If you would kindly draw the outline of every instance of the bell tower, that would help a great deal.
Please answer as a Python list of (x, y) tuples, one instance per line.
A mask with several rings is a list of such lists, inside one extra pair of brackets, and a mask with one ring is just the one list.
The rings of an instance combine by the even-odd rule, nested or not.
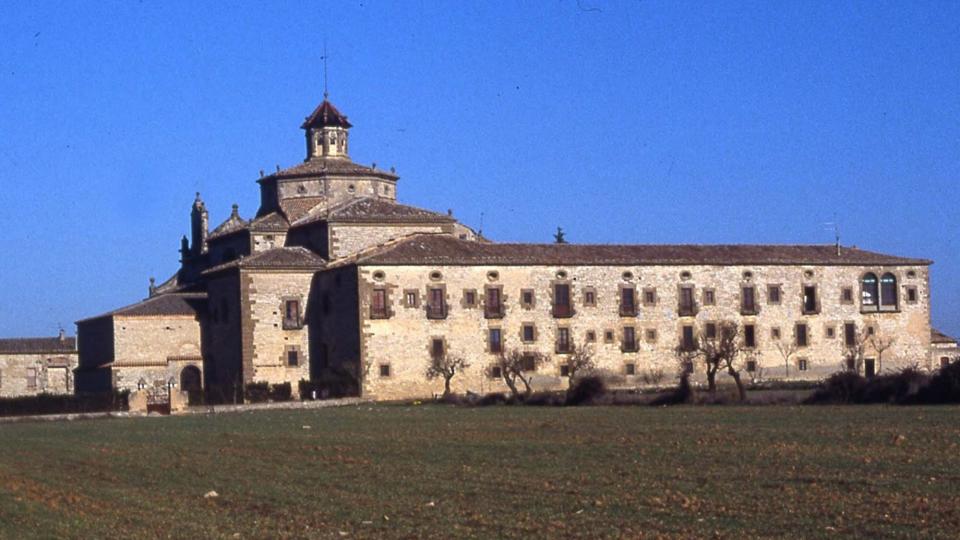
[(306, 133), (307, 157), (305, 161), (310, 161), (315, 159), (336, 158), (348, 159), (349, 130), (352, 126), (344, 115), (339, 112), (328, 100), (326, 94), (323, 101), (305, 121), (301, 127)]

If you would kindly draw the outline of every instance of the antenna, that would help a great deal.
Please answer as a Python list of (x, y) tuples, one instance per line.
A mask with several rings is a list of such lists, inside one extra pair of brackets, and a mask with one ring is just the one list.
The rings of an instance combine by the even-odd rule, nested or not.
[(477, 233), (478, 236), (482, 236), (483, 226), (484, 214), (481, 210), (480, 215), (480, 220), (479, 227)]
[(324, 99), (326, 100), (329, 94), (328, 91), (328, 85), (327, 64), (328, 58), (327, 49), (326, 38), (324, 38), (324, 47), (323, 56), (320, 58), (323, 60), (324, 74)]

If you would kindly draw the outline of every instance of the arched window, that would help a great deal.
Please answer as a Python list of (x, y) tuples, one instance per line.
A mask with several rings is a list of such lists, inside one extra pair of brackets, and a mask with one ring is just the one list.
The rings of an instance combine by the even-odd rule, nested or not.
[(878, 303), (878, 283), (877, 276), (872, 273), (866, 273), (862, 279), (862, 306), (867, 307), (876, 307)]
[(881, 306), (894, 308), (898, 305), (897, 290), (897, 281), (895, 276), (891, 273), (884, 273), (880, 280), (880, 300)]

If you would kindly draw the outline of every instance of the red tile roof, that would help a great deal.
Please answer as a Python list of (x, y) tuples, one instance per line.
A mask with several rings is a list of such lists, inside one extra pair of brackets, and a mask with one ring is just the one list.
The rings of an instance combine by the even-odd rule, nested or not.
[(348, 128), (353, 127), (348, 121), (346, 116), (339, 112), (329, 101), (325, 99), (304, 122), (301, 127), (302, 129), (334, 126), (337, 127)]
[(194, 316), (203, 310), (207, 299), (207, 293), (198, 293), (172, 293), (153, 296), (136, 303), (96, 316), (85, 319), (79, 322), (110, 316), (137, 317), (158, 316)]
[(313, 210), (295, 222), (293, 226), (300, 226), (319, 221), (355, 223), (450, 223), (456, 221), (451, 217), (446, 215), (415, 207), (401, 204), (388, 199), (367, 197), (361, 197), (341, 204), (329, 209), (318, 207)]
[(37, 354), (52, 353), (67, 354), (77, 352), (76, 341), (76, 337), (65, 337), (61, 339), (60, 337), (29, 337), (27, 338), (8, 338), (0, 339), (0, 354)]

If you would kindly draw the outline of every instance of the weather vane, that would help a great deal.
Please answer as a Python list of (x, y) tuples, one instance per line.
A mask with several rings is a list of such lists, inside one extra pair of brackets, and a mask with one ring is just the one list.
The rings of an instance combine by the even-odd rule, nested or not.
[(324, 39), (324, 47), (323, 56), (320, 58), (323, 60), (324, 74), (324, 99), (326, 100), (328, 97), (328, 88), (327, 65), (328, 57), (327, 50), (326, 39)]

